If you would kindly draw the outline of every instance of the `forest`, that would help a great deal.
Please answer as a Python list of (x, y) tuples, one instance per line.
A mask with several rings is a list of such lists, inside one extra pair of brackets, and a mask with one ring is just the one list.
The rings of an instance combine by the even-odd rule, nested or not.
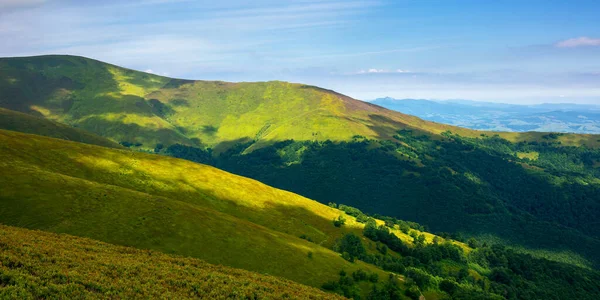
[(253, 178), (279, 188), (292, 191), (324, 203), (334, 202), (356, 207), (368, 213), (386, 215), (423, 224), (432, 232), (444, 232), (478, 238), (491, 244), (499, 243), (555, 260), (582, 266), (598, 266), (600, 224), (597, 220), (600, 210), (600, 150), (585, 147), (563, 146), (557, 140), (558, 134), (547, 134), (541, 142), (512, 143), (497, 136), (482, 135), (477, 138), (467, 138), (447, 131), (438, 139), (416, 134), (409, 130), (399, 130), (392, 140), (372, 140), (356, 135), (351, 142), (284, 141), (249, 152), (245, 151), (254, 142), (240, 143), (224, 152), (216, 154), (212, 150), (173, 144), (156, 152), (216, 166), (233, 173)]

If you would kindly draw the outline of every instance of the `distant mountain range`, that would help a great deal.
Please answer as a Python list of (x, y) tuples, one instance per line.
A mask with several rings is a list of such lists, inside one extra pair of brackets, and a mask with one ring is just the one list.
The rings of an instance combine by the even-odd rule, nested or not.
[(417, 116), (426, 120), (480, 130), (525, 132), (526, 131), (559, 132), (585, 133), (600, 134), (600, 105), (586, 105), (563, 103), (546, 103), (535, 105), (521, 105), (463, 100), (450, 100), (440, 101), (417, 99), (396, 99), (387, 97), (373, 100), (368, 102), (400, 112)]

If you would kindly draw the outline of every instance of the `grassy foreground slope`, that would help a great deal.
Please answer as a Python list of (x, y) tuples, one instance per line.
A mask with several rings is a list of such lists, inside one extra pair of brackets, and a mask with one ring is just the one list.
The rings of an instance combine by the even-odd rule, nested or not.
[(177, 298), (228, 299), (235, 298), (254, 299), (259, 298), (336, 299), (341, 297), (286, 280), (237, 269), (209, 264), (197, 259), (166, 255), (159, 252), (117, 246), (84, 238), (23, 229), (0, 225), (0, 299), (34, 299), (57, 298), (75, 299), (130, 298)]
[[(206, 261), (283, 277), (312, 286), (321, 286), (324, 282), (337, 279), (339, 270), (351, 272), (360, 269), (377, 273), (383, 278), (387, 276), (385, 272), (361, 262), (350, 263), (330, 249), (338, 238), (349, 232), (360, 232), (364, 226), (349, 216), (346, 227), (333, 227), (332, 220), (343, 212), (291, 193), (275, 189), (253, 180), (234, 175), (211, 167), (173, 158), (113, 149), (8, 131), (0, 130), (0, 222), (9, 225), (76, 235), (112, 243), (200, 258)], [(314, 242), (299, 238), (302, 234)]]
[(112, 141), (80, 129), (73, 128), (60, 123), (54, 122), (44, 118), (37, 117), (27, 114), (0, 108), (0, 129), (22, 132), (57, 138), (90, 144), (113, 148), (123, 148), (122, 146)]
[[(437, 137), (447, 130), (466, 136), (477, 137), (481, 132), (431, 122), (373, 105), (328, 90), (306, 85), (281, 82), (235, 83), (212, 81), (197, 81), (173, 79), (135, 71), (81, 57), (52, 55), (46, 56), (0, 59), (0, 107), (39, 115), (90, 131), (117, 141), (152, 150), (158, 145), (166, 146), (177, 143), (197, 146), (202, 145), (224, 150), (237, 142), (258, 141), (252, 148), (277, 141), (286, 140), (349, 141), (355, 134), (375, 139), (391, 139), (398, 129), (409, 129)], [(564, 135), (559, 138), (564, 144), (598, 146), (598, 140), (589, 135)], [(511, 141), (542, 140), (542, 133), (498, 133)]]

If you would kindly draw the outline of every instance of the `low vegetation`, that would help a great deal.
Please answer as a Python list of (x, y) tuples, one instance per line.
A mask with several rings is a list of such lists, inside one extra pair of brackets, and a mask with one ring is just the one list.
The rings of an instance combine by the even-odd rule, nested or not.
[(197, 259), (168, 255), (158, 252), (111, 245), (93, 240), (66, 235), (61, 235), (0, 225), (0, 299), (124, 299), (139, 298), (190, 299), (336, 299), (341, 297), (287, 280), (222, 266), (213, 265)]

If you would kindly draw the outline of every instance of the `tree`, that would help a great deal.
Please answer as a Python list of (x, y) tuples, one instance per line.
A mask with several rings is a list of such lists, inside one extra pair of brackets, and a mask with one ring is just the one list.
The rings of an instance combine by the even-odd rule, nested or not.
[(475, 239), (472, 237), (468, 240), (468, 246), (474, 249), (479, 247), (479, 242)]
[(361, 259), (366, 256), (366, 250), (360, 238), (353, 233), (349, 233), (344, 236), (339, 243), (338, 248), (338, 252), (343, 253), (348, 253), (348, 257), (352, 259), (352, 262), (356, 258)]
[(333, 223), (335, 227), (340, 227), (345, 224), (346, 220), (343, 216), (340, 215), (338, 218), (333, 220)]
[(425, 241), (425, 235), (423, 234), (418, 235), (415, 239), (415, 243), (416, 245), (420, 245), (420, 246), (424, 245)]
[(439, 284), (439, 289), (451, 295), (458, 289), (458, 285), (453, 281), (447, 279), (443, 279)]
[(368, 279), (368, 275), (364, 270), (360, 269), (352, 273), (352, 276), (356, 282), (364, 281)]

